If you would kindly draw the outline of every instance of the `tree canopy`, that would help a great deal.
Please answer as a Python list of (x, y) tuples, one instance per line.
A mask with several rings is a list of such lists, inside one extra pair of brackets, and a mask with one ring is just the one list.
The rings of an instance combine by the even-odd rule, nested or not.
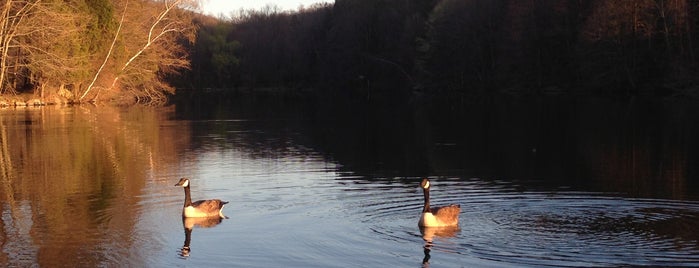
[[(699, 34), (699, 3), (686, 0), (605, 0), (583, 1), (560, 0), (338, 0), (332, 5), (318, 5), (292, 12), (270, 8), (260, 11), (247, 11), (200, 26), (200, 40), (225, 40), (233, 48), (225, 48), (220, 45), (197, 46), (191, 75), (199, 86), (224, 88), (259, 87), (302, 89), (313, 88), (315, 92), (337, 96), (363, 98), (408, 98), (416, 93), (452, 99), (501, 93), (522, 95), (543, 94), (590, 94), (610, 96), (665, 95), (699, 96), (699, 78), (695, 53), (699, 45), (693, 38)], [(215, 59), (206, 49), (229, 55), (227, 60)]]
[(301, 94), (312, 93), (335, 98), (408, 100), (417, 95), (454, 99), (505, 93), (518, 95), (557, 94), (591, 94), (613, 96), (699, 96), (699, 81), (696, 51), (699, 45), (693, 38), (699, 33), (699, 3), (687, 0), (351, 0), (336, 0), (334, 4), (319, 4), (293, 11), (284, 11), (274, 6), (241, 12), (218, 18), (195, 13), (196, 2), (189, 0), (6, 0), (0, 6), (0, 94), (28, 93), (44, 99), (59, 98), (76, 102), (108, 100), (161, 104), (178, 88), (196, 94), (209, 87), (238, 93), (242, 89), (265, 88), (265, 92)]
[(189, 61), (187, 48), (194, 39), (195, 29), (191, 19), (196, 2), (188, 0), (5, 0), (0, 9), (0, 92), (5, 94), (30, 93), (42, 99), (70, 102), (85, 102), (103, 99), (122, 102), (163, 103), (167, 99), (166, 94), (174, 92), (174, 88), (166, 81), (166, 77), (189, 67)]

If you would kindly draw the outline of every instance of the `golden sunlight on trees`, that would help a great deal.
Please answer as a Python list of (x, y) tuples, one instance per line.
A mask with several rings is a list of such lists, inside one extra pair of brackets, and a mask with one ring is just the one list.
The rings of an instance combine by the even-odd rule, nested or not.
[[(174, 93), (174, 88), (164, 82), (163, 76), (174, 73), (189, 66), (189, 62), (183, 42), (191, 43), (194, 39), (194, 29), (189, 12), (182, 7), (193, 7), (195, 2), (180, 0), (145, 2), (134, 1), (131, 3), (127, 0), (122, 3), (123, 15), (112, 43), (119, 42), (122, 53), (114, 56), (112, 65), (116, 72), (111, 79), (111, 84), (101, 85), (98, 91), (102, 88), (120, 93), (125, 93), (139, 102), (163, 103), (166, 99), (165, 93)], [(92, 82), (81, 94), (78, 100), (82, 100), (89, 94), (93, 94), (96, 99), (100, 92), (92, 93), (94, 82), (104, 69), (100, 68)], [(106, 63), (115, 48), (113, 44), (107, 54)], [(122, 31), (124, 36), (119, 38)]]
[[(16, 87), (17, 77), (8, 78), (8, 74), (16, 74), (21, 71), (20, 62), (23, 44), (21, 39), (32, 31), (26, 27), (28, 18), (34, 11), (40, 1), (16, 1), (6, 0), (2, 6), (0, 12), (0, 93), (9, 92), (14, 94)], [(11, 78), (13, 80), (8, 82)]]
[(56, 89), (61, 94), (67, 95), (66, 87), (74, 85), (78, 81), (84, 81), (92, 71), (89, 55), (95, 52), (96, 39), (85, 36), (86, 32), (78, 29), (85, 29), (90, 25), (91, 19), (87, 14), (78, 11), (86, 5), (65, 5), (63, 1), (47, 0), (38, 5), (30, 18), (32, 30), (26, 37), (25, 41), (28, 45), (24, 50), (25, 54), (22, 59), (25, 63), (25, 71), (28, 75), (29, 83), (35, 85), (35, 94), (44, 98), (50, 89)]
[(99, 99), (113, 101), (159, 104), (164, 102), (167, 94), (175, 90), (165, 82), (165, 78), (189, 66), (188, 54), (185, 50), (193, 40), (195, 30), (191, 19), (193, 10), (198, 4), (193, 0), (46, 0), (6, 0), (0, 12), (0, 93), (29, 93), (41, 99), (62, 99), (66, 102), (93, 102)]

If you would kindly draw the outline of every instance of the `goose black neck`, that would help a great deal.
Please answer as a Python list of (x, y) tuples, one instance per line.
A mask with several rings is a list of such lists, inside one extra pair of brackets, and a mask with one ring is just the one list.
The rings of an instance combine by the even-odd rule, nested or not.
[(185, 196), (184, 207), (190, 206), (192, 204), (190, 191), (190, 187), (188, 186), (184, 187), (182, 188), (184, 188)]
[(429, 188), (423, 188), (424, 198), (424, 204), (423, 213), (430, 212), (431, 212), (430, 208), (429, 195)]
[(186, 228), (186, 227), (184, 228), (185, 234), (185, 239), (183, 248), (187, 248), (188, 249), (190, 245), (191, 241), (191, 237), (192, 229), (190, 228)]
[[(183, 258), (188, 258), (191, 250), (190, 248), (191, 238), (192, 229), (185, 226), (184, 229), (185, 235), (185, 239), (184, 244), (179, 253), (179, 255)], [(183, 218), (183, 226), (184, 224), (184, 216)]]

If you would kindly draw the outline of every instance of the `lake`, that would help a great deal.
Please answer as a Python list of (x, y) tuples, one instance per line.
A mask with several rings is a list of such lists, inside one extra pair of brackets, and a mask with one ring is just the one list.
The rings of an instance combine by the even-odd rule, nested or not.
[[(93, 106), (0, 108), (0, 205), (0, 266), (25, 267), (543, 267), (699, 266), (699, 104), (688, 101), (640, 101), (529, 99), (491, 99), (455, 106), (415, 102), (409, 105), (305, 104), (292, 101), (257, 99), (224, 99), (158, 108)], [(424, 200), (418, 183), (423, 176), (432, 178), (432, 205), (459, 203), (462, 209), (458, 228), (420, 229), (417, 224)], [(190, 177), (193, 199), (217, 198), (231, 202), (224, 209), (227, 220), (182, 220), (183, 189), (173, 185), (182, 177)]]

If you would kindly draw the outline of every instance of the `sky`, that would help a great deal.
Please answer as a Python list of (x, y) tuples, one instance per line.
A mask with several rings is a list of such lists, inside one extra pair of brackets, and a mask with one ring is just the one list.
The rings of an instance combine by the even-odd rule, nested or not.
[(299, 6), (303, 5), (304, 7), (308, 7), (315, 3), (319, 3), (323, 2), (328, 3), (334, 3), (334, 0), (202, 0), (201, 3), (202, 9), (206, 14), (215, 15), (223, 14), (227, 16), (231, 14), (231, 12), (236, 13), (242, 8), (245, 9), (254, 9), (259, 10), (268, 4), (276, 5), (283, 10), (297, 10)]

